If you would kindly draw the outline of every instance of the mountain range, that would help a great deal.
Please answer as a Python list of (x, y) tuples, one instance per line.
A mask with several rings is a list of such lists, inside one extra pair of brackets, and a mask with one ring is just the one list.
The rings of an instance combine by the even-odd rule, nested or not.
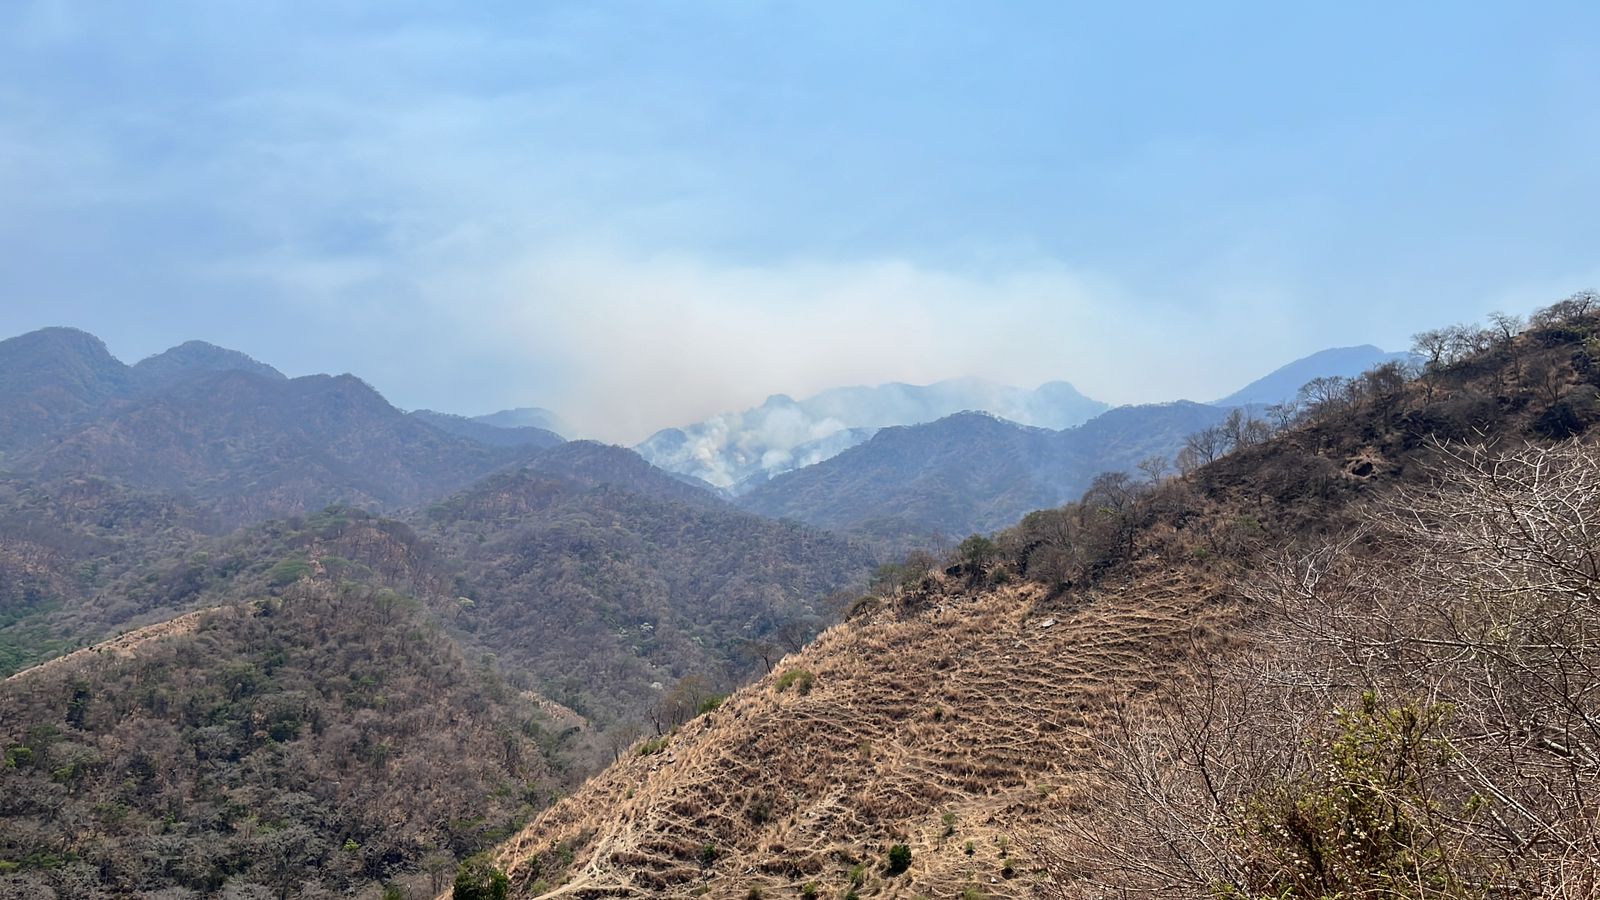
[(883, 429), (870, 440), (825, 461), (780, 475), (736, 499), (743, 508), (778, 518), (788, 518), (839, 531), (859, 533), (905, 547), (997, 530), (1032, 510), (1057, 506), (1082, 494), (1096, 475), (1109, 471), (1134, 472), (1141, 461), (1153, 457), (1171, 461), (1187, 436), (1224, 420), (1227, 409), (1182, 401), (1169, 404), (1117, 407), (1073, 428), (1056, 431), (1019, 425), (986, 413), (960, 413), (925, 424)]
[[(836, 388), (800, 401), (778, 394), (753, 409), (720, 415), (684, 427), (661, 430), (634, 448), (654, 465), (707, 482), (738, 498), (787, 473), (813, 466), (871, 440), (881, 429), (930, 423), (961, 412), (982, 412), (1019, 425), (1055, 431), (1077, 427), (1112, 409), (1108, 404), (1086, 397), (1065, 381), (1050, 382), (1032, 390), (1000, 385), (973, 377), (920, 386), (894, 383), (871, 387)], [(1325, 350), (1293, 362), (1208, 405), (1223, 408), (1261, 406), (1292, 401), (1303, 385), (1318, 377), (1353, 377), (1383, 362), (1410, 360), (1410, 354), (1388, 353), (1370, 345)]]
[[(1181, 475), (1033, 513), (988, 540), (970, 540), (946, 554), (911, 556), (817, 640), (693, 721), (649, 739), (495, 850), (490, 867), (503, 871), (513, 896), (906, 897), (1388, 896), (1406, 878), (1445, 897), (1499, 892), (1494, 873), (1517, 871), (1529, 896), (1586, 897), (1600, 872), (1589, 853), (1600, 775), (1568, 762), (1597, 715), (1593, 595), (1597, 454), (1591, 440), (1564, 440), (1600, 426), (1600, 362), (1583, 346), (1600, 334), (1593, 304), (1583, 316), (1546, 323), (1430, 368), (1423, 379), (1362, 378), (1269, 435)], [(996, 421), (968, 415), (945, 421), (958, 439), (988, 441)], [(1029, 462), (1027, 442), (1007, 431), (1008, 464)]]
[[(1427, 480), (1441, 440), (1573, 436), (1600, 418), (1600, 369), (1586, 351), (1598, 325), (1582, 317), (1434, 364), (1420, 381), (1389, 369), (1341, 383), (1266, 430), (1175, 471), (1169, 464), (1188, 440), (1299, 392), (1289, 383), (1391, 360), (1374, 348), (1353, 348), (1287, 366), (1216, 404), (1182, 402), (1106, 409), (1063, 385), (1041, 392), (988, 391), (1040, 425), (944, 406), (987, 387), (850, 389), (806, 405), (774, 398), (760, 417), (933, 416), (928, 422), (879, 425), (852, 447), (729, 492), (620, 447), (565, 439), (519, 415), (493, 421), (398, 409), (352, 375), (291, 378), (241, 354), (194, 342), (126, 367), (86, 333), (53, 328), (0, 343), (0, 738), (0, 896), (439, 896), (450, 880), (500, 877), (521, 897), (569, 884), (571, 896), (903, 893), (1020, 896), (1042, 889), (1062, 817), (1113, 806), (1084, 793), (1086, 764), (1116, 716), (1184, 685), (1206, 654), (1235, 650), (1241, 623), (1262, 617), (1238, 599), (1292, 542), (1341, 535), (1370, 500)], [(1121, 835), (1126, 821), (1082, 819)]]
[(923, 386), (893, 383), (870, 387), (840, 387), (797, 401), (785, 395), (774, 395), (753, 409), (716, 416), (693, 425), (662, 430), (634, 448), (654, 465), (700, 479), (737, 496), (778, 474), (818, 463), (871, 438), (881, 428), (929, 422), (965, 410), (983, 411), (1026, 425), (1056, 429), (1081, 423), (1108, 408), (1106, 404), (1086, 398), (1065, 382), (1051, 382), (1029, 391), (973, 378), (962, 378)]

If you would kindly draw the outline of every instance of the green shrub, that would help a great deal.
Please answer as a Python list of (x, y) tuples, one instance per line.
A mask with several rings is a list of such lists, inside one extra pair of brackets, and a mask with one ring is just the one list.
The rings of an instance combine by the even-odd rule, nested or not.
[(813, 687), (815, 676), (809, 671), (803, 668), (795, 668), (787, 671), (779, 677), (775, 684), (776, 690), (781, 693), (793, 688), (799, 695), (807, 695)]
[(982, 535), (974, 534), (966, 539), (958, 546), (956, 551), (959, 562), (964, 566), (979, 574), (985, 572), (999, 557), (998, 548), (994, 541)]
[(452, 900), (506, 900), (509, 896), (509, 881), (506, 875), (482, 857), (475, 857), (464, 862), (458, 870), (452, 892)]
[(1454, 755), (1442, 733), (1449, 708), (1411, 703), (1385, 709), (1371, 692), (1364, 695), (1359, 709), (1339, 713), (1334, 736), (1323, 746), (1321, 763), (1299, 779), (1260, 791), (1245, 804), (1239, 837), (1248, 883), (1218, 887), (1222, 896), (1393, 897), (1452, 897), (1474, 895), (1471, 873), (1487, 870), (1465, 847), (1442, 839), (1438, 823), (1476, 818), (1483, 804), (1476, 795), (1459, 804), (1446, 804), (1434, 798)]
[(912, 855), (910, 847), (905, 844), (895, 844), (889, 850), (886, 870), (889, 875), (898, 875), (906, 871), (909, 867)]
[(297, 555), (283, 559), (271, 568), (267, 574), (267, 579), (270, 586), (281, 587), (291, 584), (310, 574), (312, 569), (306, 559), (302, 556)]
[(668, 739), (665, 735), (645, 741), (640, 747), (638, 753), (639, 757), (653, 755), (662, 751), (668, 745)]

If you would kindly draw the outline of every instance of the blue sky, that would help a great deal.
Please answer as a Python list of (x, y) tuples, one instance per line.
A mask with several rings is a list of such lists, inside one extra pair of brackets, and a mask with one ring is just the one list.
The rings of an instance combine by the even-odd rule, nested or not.
[(1366, 343), (1402, 348), (1413, 331), (1502, 309), (1521, 312), (1599, 283), (1600, 8), (1592, 4), (974, 3), (477, 3), (14, 0), (0, 6), (0, 333), (66, 323), (95, 332), (128, 361), (193, 337), (242, 349), (291, 373), (355, 371), (400, 405), (474, 413), (512, 405), (551, 405), (585, 432), (620, 441), (782, 392), (801, 395), (835, 384), (977, 375), (1025, 385), (1061, 377), (1112, 403), (1218, 396), (1290, 359), (1327, 346)]

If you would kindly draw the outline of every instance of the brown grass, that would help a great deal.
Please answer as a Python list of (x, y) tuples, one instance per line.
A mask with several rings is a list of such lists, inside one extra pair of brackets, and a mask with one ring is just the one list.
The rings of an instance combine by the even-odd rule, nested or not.
[[(1092, 767), (1091, 737), (1125, 701), (1183, 673), (1183, 661), (1197, 646), (1214, 644), (1238, 610), (1221, 598), (1217, 582), (1190, 571), (1151, 573), (1062, 607), (1035, 585), (1008, 586), (972, 596), (937, 581), (868, 616), (836, 627), (710, 714), (686, 724), (658, 754), (631, 756), (552, 809), (500, 849), (498, 858), (524, 896), (541, 880), (560, 896), (672, 895), (745, 896), (757, 884), (770, 896), (798, 896), (804, 884), (815, 881), (819, 896), (839, 897), (849, 889), (851, 868), (866, 864), (861, 895), (955, 897), (971, 886), (991, 897), (1027, 897), (1040, 875), (1027, 849), (1050, 820), (1069, 807)], [(895, 843), (908, 843), (914, 855), (909, 873), (893, 878), (882, 874), (887, 851)], [(774, 689), (778, 676), (797, 665), (816, 674), (809, 694)]]

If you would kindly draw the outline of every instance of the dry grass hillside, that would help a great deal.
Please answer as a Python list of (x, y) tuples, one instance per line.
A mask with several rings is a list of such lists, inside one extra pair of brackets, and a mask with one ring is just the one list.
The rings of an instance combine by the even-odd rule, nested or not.
[[(542, 815), (494, 853), (517, 896), (908, 897), (1023, 897), (1094, 884), (1092, 857), (1062, 858), (1063, 834), (1096, 833), (1101, 851), (1135, 852), (1113, 838), (1121, 815), (1103, 808), (1107, 780), (1130, 777), (1106, 758), (1143, 709), (1192, 702), (1219, 662), (1248, 657), (1259, 621), (1274, 614), (1251, 586), (1287, 548), (1355, 536), (1368, 509), (1406, 485), (1427, 484), (1451, 441), (1524, 443), (1582, 436), (1599, 416), (1595, 354), (1600, 327), (1595, 298), (1583, 295), (1545, 313), (1522, 335), (1466, 328), (1449, 331), (1421, 378), (1408, 380), (1393, 366), (1309, 393), (1293, 421), (1209, 437), (1192, 452), (1184, 475), (1144, 488), (1129, 478), (1099, 479), (1080, 504), (1033, 514), (994, 540), (968, 540), (950, 561), (916, 560), (897, 584), (858, 604), (851, 617), (713, 710), (663, 738), (639, 743), (621, 762)], [(1235, 883), (1252, 896), (1260, 877), (1205, 881), (1195, 870), (1198, 895)], [(1151, 757), (1158, 773), (1188, 749), (1168, 746)], [(1227, 830), (1235, 807), (1219, 808), (1209, 827)], [(911, 851), (903, 872), (890, 859), (898, 844)], [(1291, 749), (1315, 734), (1278, 733)], [(1479, 896), (1469, 891), (1428, 893), (1419, 896)], [(1215, 460), (1195, 469), (1195, 452)]]
[[(1218, 584), (1201, 572), (1151, 573), (1064, 605), (1030, 582), (971, 593), (941, 579), (829, 631), (766, 677), (671, 736), (657, 752), (638, 752), (548, 813), (498, 854), (523, 892), (570, 877), (557, 895), (690, 894), (745, 897), (753, 886), (777, 896), (799, 896), (812, 883), (821, 895), (842, 896), (859, 879), (861, 890), (889, 896), (958, 896), (970, 885), (994, 897), (1027, 896), (1037, 879), (1029, 842), (1076, 796), (1096, 734), (1124, 701), (1166, 679), (1196, 647), (1224, 642), (1237, 609), (1219, 597)], [(912, 850), (910, 870), (892, 878), (883, 872), (891, 845), (904, 843)]]

